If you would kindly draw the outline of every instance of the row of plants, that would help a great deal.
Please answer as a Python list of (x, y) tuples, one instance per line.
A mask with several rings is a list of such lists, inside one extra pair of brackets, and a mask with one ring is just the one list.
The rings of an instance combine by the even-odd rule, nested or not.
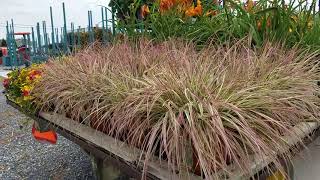
[(162, 42), (142, 40), (135, 42), (127, 41), (116, 43), (111, 46), (91, 49), (41, 65), (12, 72), (4, 82), (8, 98), (25, 107), (34, 107), (33, 112), (48, 111), (64, 114), (70, 118), (105, 133), (130, 145), (144, 150), (143, 158), (145, 173), (149, 161), (155, 156), (168, 166), (173, 173), (178, 173), (184, 179), (188, 179), (191, 173), (210, 179), (219, 179), (218, 173), (226, 175), (233, 174), (227, 169), (231, 163), (245, 173), (250, 173), (250, 160), (253, 155), (259, 158), (272, 157), (276, 167), (282, 170), (281, 159), (291, 159), (291, 153), (277, 154), (289, 148), (288, 142), (283, 139), (284, 134), (299, 139), (298, 135), (291, 130), (293, 126), (306, 121), (319, 121), (319, 86), (317, 85), (320, 75), (318, 52), (298, 48), (286, 49), (283, 44), (266, 42), (259, 49), (253, 49), (247, 38), (235, 43), (222, 46), (211, 44), (197, 51), (194, 44), (175, 40)]
[[(83, 49), (90, 45), (89, 32), (81, 31), (83, 32), (80, 32), (68, 33), (68, 43), (70, 44), (74, 44), (78, 45), (79, 48)], [(94, 41), (98, 43), (103, 43), (103, 30), (100, 28), (95, 28), (97, 27), (93, 28), (93, 33)], [(114, 37), (110, 29), (107, 29), (105, 33), (105, 39), (108, 43), (112, 42), (112, 41)]]
[(286, 43), (290, 47), (299, 44), (306, 46), (319, 47), (320, 43), (320, 24), (319, 14), (316, 10), (317, 6), (317, 0), (312, 0), (309, 4), (307, 0), (289, 0), (291, 1), (275, 0), (271, 1), (265, 0), (261, 0), (257, 1), (249, 0), (245, 3), (240, 3), (240, 1), (226, 0), (222, 3), (216, 0), (136, 0), (122, 2), (122, 0), (113, 0), (110, 5), (113, 6), (118, 14), (118, 29), (131, 38), (136, 39), (142, 36), (146, 36), (152, 39), (159, 40), (167, 40), (168, 38), (177, 37), (196, 42), (201, 48), (209, 41), (213, 41), (221, 43), (239, 39), (250, 36), (254, 45), (260, 46), (266, 41), (281, 41)]

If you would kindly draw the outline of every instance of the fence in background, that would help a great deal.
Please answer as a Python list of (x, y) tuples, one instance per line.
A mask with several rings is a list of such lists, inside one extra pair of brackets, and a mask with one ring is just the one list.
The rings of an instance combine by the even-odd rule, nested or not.
[[(115, 13), (113, 8), (101, 7), (101, 20), (95, 27), (93, 23), (92, 11), (88, 11), (87, 17), (88, 21), (88, 26), (86, 27), (77, 26), (72, 22), (68, 24), (66, 16), (66, 12), (65, 3), (62, 3), (63, 21), (63, 27), (58, 27), (54, 25), (53, 8), (50, 6), (50, 26), (48, 26), (46, 21), (36, 23), (36, 26), (30, 28), (30, 32), (15, 32), (15, 28), (13, 19), (9, 24), (8, 20), (6, 27), (7, 34), (6, 38), (8, 55), (4, 59), (4, 64), (12, 68), (16, 68), (24, 64), (36, 63), (44, 61), (51, 57), (64, 55), (68, 55), (78, 49), (97, 40), (104, 44), (108, 44), (116, 33), (115, 26)], [(17, 36), (21, 36), (20, 39), (22, 46), (18, 47)], [(49, 34), (46, 27), (50, 28), (51, 32)], [(111, 12), (111, 17), (108, 17), (108, 12)]]

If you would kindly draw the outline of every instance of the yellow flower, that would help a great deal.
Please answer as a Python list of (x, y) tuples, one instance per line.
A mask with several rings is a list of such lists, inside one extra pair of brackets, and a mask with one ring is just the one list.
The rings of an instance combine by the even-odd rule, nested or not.
[(30, 86), (26, 85), (21, 88), (22, 94), (25, 98), (25, 96), (30, 96), (30, 93), (32, 89)]
[(290, 28), (289, 27), (289, 31), (291, 34), (293, 30)]

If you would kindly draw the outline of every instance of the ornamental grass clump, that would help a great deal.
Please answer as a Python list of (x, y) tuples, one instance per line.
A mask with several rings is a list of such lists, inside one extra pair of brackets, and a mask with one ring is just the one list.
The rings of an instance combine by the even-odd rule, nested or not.
[(267, 43), (260, 49), (253, 49), (243, 41), (229, 46), (220, 46), (210, 45), (200, 51), (195, 51), (193, 45), (174, 41), (170, 41), (158, 44), (142, 41), (135, 45), (121, 43), (102, 49), (91, 49), (67, 58), (45, 64), (43, 77), (33, 92), (42, 109), (70, 114), (71, 118), (85, 124), (143, 150), (142, 158), (145, 172), (149, 162), (155, 156), (168, 165), (169, 169), (185, 178), (194, 173), (209, 179), (219, 179), (218, 174), (233, 174), (228, 168), (231, 164), (246, 173), (250, 173), (250, 161), (253, 156), (257, 158), (272, 158), (276, 167), (281, 168), (280, 158), (290, 159), (290, 153), (286, 153), (290, 145), (283, 137), (299, 138), (291, 127), (306, 121), (316, 121), (319, 117), (319, 89), (317, 82), (320, 78), (317, 53), (295, 48), (286, 51), (280, 44)]

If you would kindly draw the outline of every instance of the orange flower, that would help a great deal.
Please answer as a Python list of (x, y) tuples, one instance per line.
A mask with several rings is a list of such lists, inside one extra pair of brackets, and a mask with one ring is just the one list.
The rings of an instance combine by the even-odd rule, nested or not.
[(168, 10), (173, 7), (176, 3), (176, 0), (160, 0), (160, 12), (163, 12)]
[(41, 77), (41, 71), (39, 70), (31, 70), (29, 73), (29, 80), (33, 80), (37, 79)]
[(201, 15), (203, 10), (201, 5), (196, 5), (198, 6), (194, 8), (194, 10), (196, 14), (197, 15), (199, 15), (197, 16)]
[(260, 32), (262, 25), (260, 20), (259, 19), (257, 22), (257, 28)]
[(197, 2), (197, 6), (195, 7), (193, 6), (187, 9), (185, 13), (186, 15), (190, 17), (194, 16), (198, 16), (202, 15), (203, 10), (202, 8), (201, 1), (199, 0)]
[(271, 27), (271, 18), (269, 16), (267, 19), (267, 24), (266, 25), (267, 27)]
[(178, 10), (181, 12), (185, 12), (188, 8), (189, 7), (193, 4), (193, 0), (177, 0)]
[(206, 12), (205, 16), (214, 16), (218, 14), (218, 11), (216, 10), (210, 10)]
[(178, 4), (183, 5), (189, 5), (193, 3), (193, 0), (178, 0)]
[(194, 11), (194, 7), (191, 7), (187, 9), (185, 13), (186, 15), (190, 17), (194, 16), (195, 12)]
[(144, 18), (150, 13), (150, 12), (149, 8), (146, 4), (142, 6), (140, 10), (141, 17)]

